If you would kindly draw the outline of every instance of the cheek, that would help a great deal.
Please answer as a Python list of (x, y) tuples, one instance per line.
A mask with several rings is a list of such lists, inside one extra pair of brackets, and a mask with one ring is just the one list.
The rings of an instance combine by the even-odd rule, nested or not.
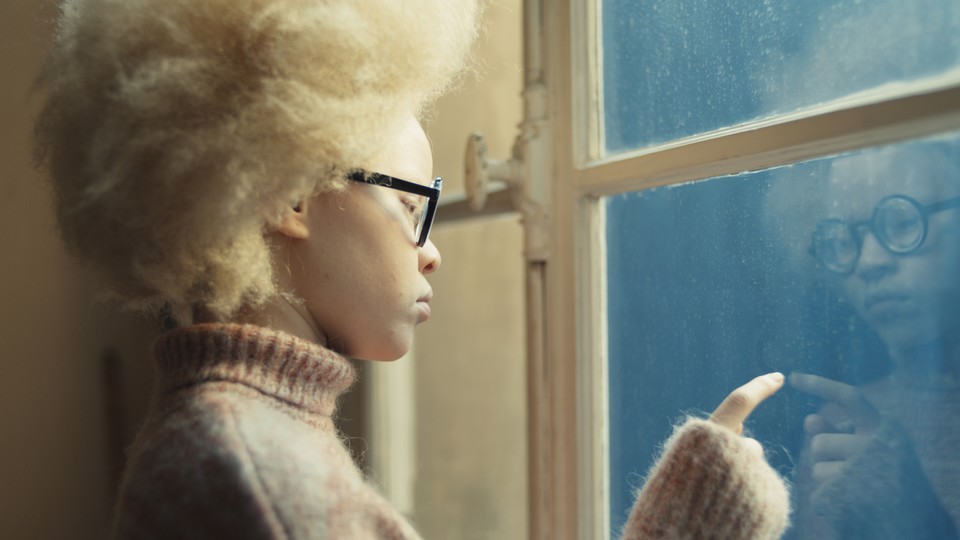
[(364, 307), (372, 318), (395, 317), (397, 309), (406, 309), (411, 302), (411, 295), (417, 295), (417, 251), (397, 229), (394, 223), (387, 221), (384, 228), (378, 230), (373, 234), (355, 239), (358, 243), (349, 248), (352, 252), (349, 261), (350, 267), (340, 268), (356, 295), (363, 300)]
[(418, 251), (404, 230), (408, 225), (400, 221), (387, 200), (355, 193), (319, 210), (326, 213), (318, 218), (317, 228), (324, 236), (314, 240), (310, 255), (316, 268), (322, 268), (328, 279), (328, 288), (332, 286), (336, 295), (349, 295), (372, 311), (383, 308), (385, 303), (402, 298), (409, 289), (415, 289), (417, 283), (412, 281), (418, 272)]
[(931, 301), (936, 302), (941, 306), (951, 309), (960, 303), (960, 281), (957, 277), (960, 273), (960, 245), (955, 243), (949, 247), (944, 246), (939, 256), (918, 272), (917, 280), (924, 285), (930, 291)]
[(410, 295), (416, 293), (417, 280), (417, 260), (416, 249), (400, 244), (391, 246), (383, 252), (384, 271), (382, 276), (384, 293), (389, 295), (392, 300), (407, 300)]
[(954, 326), (957, 313), (956, 305), (960, 302), (960, 282), (954, 277), (958, 270), (956, 258), (950, 262), (947, 252), (940, 251), (916, 258), (909, 258), (902, 261), (900, 280), (915, 302), (914, 324), (926, 328), (930, 332), (946, 326)]
[(835, 289), (839, 294), (859, 311), (860, 309), (865, 292), (862, 280), (858, 279), (855, 274), (852, 274), (841, 278), (833, 284)]
[(933, 294), (938, 294), (937, 291), (956, 291), (958, 284), (956, 277), (960, 268), (960, 244), (956, 243), (957, 238), (948, 238), (942, 236), (938, 238), (930, 238), (930, 250), (915, 257), (907, 257), (903, 260), (902, 269), (903, 276), (913, 287), (929, 291)]
[(960, 209), (958, 209), (932, 216), (928, 228), (928, 234), (925, 247), (930, 246), (931, 252), (937, 254), (945, 265), (952, 265), (952, 275), (960, 270), (957, 266), (960, 262)]

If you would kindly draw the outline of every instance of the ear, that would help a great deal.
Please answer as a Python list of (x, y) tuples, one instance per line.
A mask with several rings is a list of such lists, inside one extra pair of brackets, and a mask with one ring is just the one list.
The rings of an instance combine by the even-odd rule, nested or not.
[(307, 221), (307, 200), (302, 200), (294, 207), (286, 207), (284, 214), (274, 230), (279, 233), (293, 239), (304, 240), (308, 238), (310, 233)]

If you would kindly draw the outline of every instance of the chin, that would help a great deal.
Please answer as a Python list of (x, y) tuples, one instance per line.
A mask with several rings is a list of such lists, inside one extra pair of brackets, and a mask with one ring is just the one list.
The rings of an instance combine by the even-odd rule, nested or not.
[(393, 362), (403, 357), (410, 351), (412, 344), (412, 340), (397, 342), (390, 341), (379, 344), (368, 343), (364, 346), (359, 347), (343, 352), (348, 356), (355, 359), (384, 362)]
[(380, 362), (393, 362), (398, 360), (404, 356), (406, 352), (401, 353), (378, 354), (380, 355), (373, 354), (364, 356), (358, 356), (355, 358), (364, 360)]
[(353, 359), (386, 362), (391, 362), (399, 359), (409, 353), (413, 345), (414, 331), (414, 325), (404, 321), (384, 321), (371, 318), (366, 320), (363, 324), (356, 324), (357, 329), (363, 327), (363, 330), (344, 333), (339, 341), (340, 347), (336, 349), (340, 353)]
[(892, 328), (880, 334), (882, 339), (889, 349), (896, 351), (906, 351), (919, 349), (938, 342), (938, 336), (930, 333), (928, 329), (920, 328), (912, 328), (905, 325), (898, 328)]

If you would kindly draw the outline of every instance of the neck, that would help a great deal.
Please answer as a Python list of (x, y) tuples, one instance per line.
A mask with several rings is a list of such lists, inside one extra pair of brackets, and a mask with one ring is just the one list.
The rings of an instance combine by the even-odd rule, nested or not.
[(224, 319), (203, 308), (195, 308), (193, 314), (193, 323), (197, 324), (206, 323), (223, 323), (250, 324), (284, 332), (299, 338), (325, 347), (329, 347), (327, 337), (317, 325), (303, 304), (280, 295), (277, 295), (263, 304), (255, 307), (248, 306), (240, 309), (228, 319)]
[(903, 377), (923, 379), (945, 377), (956, 379), (960, 377), (960, 332), (952, 332), (933, 342), (913, 347), (898, 349), (891, 349), (890, 353), (896, 367), (896, 375)]

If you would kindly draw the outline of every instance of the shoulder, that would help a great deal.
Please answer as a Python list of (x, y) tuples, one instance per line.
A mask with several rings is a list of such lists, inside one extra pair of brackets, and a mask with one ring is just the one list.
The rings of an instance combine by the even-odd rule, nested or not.
[(189, 530), (188, 537), (287, 537), (291, 523), (303, 522), (303, 507), (309, 509), (312, 530), (317, 531), (331, 507), (336, 506), (335, 493), (319, 491), (321, 486), (333, 483), (348, 485), (362, 484), (362, 480), (333, 431), (320, 429), (284, 411), (282, 404), (214, 387), (179, 398), (175, 406), (161, 408), (138, 439), (124, 478), (118, 511), (117, 530), (123, 538), (125, 529), (141, 531), (131, 537), (148, 537), (140, 533), (155, 526), (165, 531), (161, 536), (180, 535)]

